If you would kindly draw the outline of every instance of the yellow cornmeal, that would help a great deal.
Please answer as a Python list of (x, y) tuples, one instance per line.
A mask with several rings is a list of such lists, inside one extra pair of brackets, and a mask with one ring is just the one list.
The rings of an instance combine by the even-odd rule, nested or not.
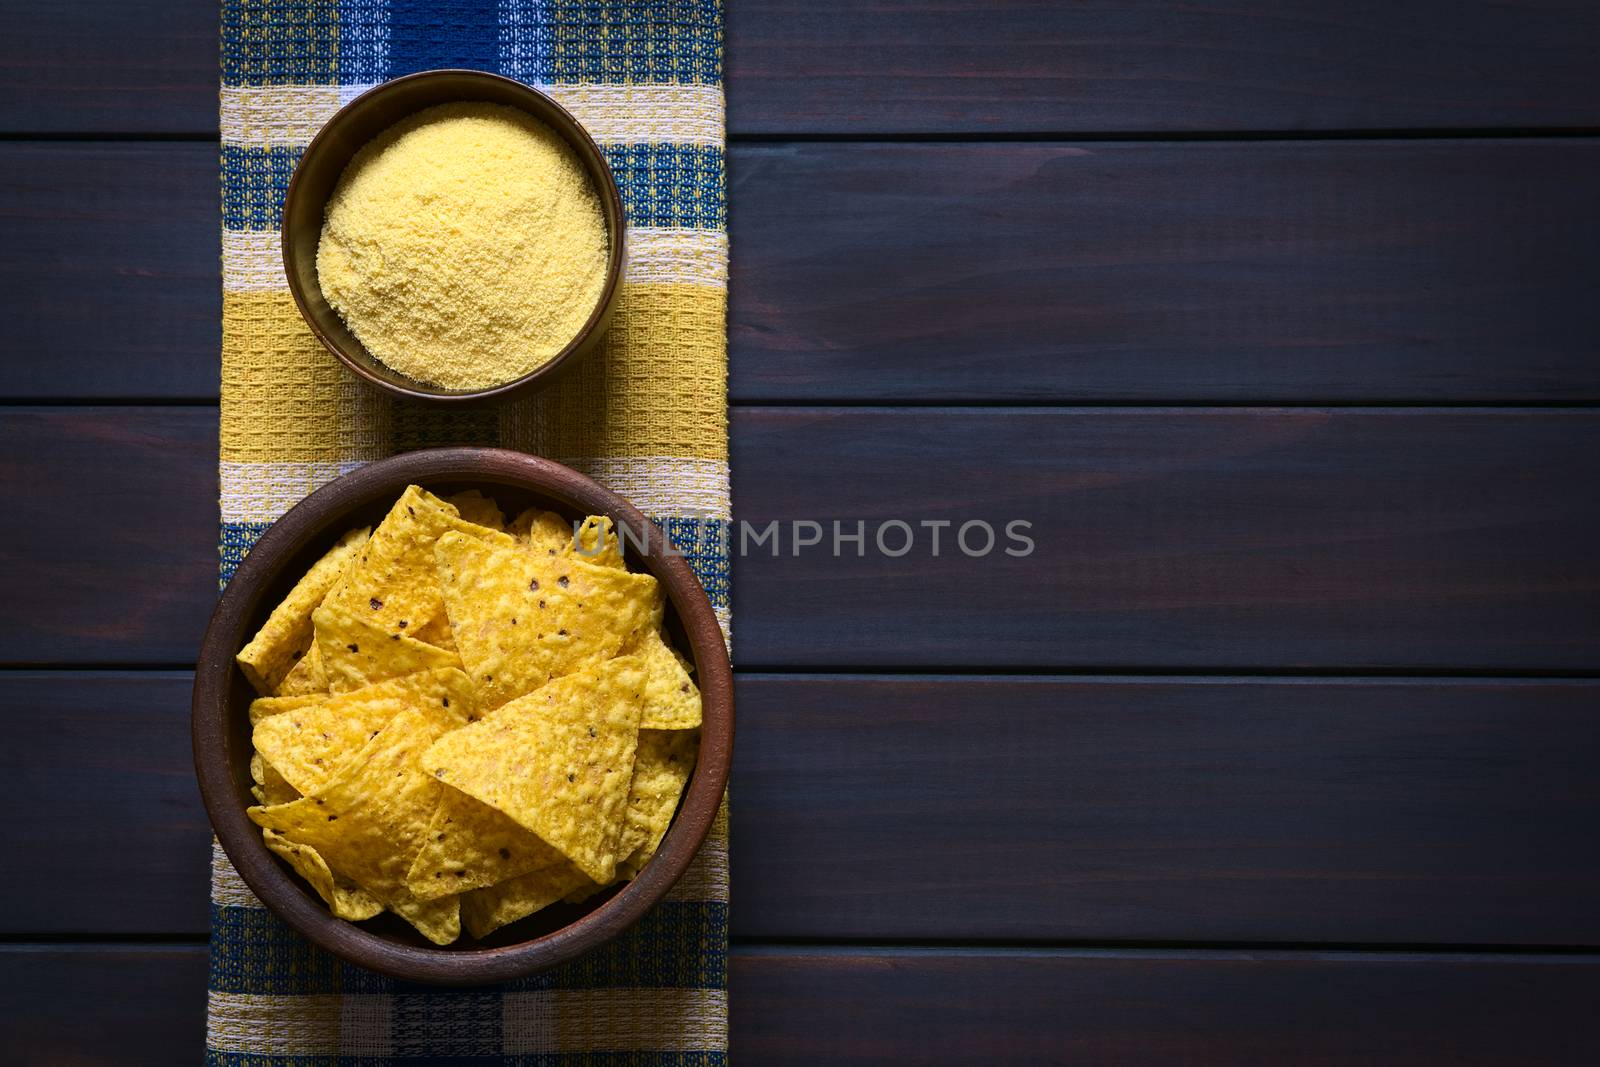
[(606, 226), (599, 199), (577, 157), (555, 132), (518, 109), (495, 104), (459, 103), (432, 107), (391, 127), (359, 151), (341, 177), (328, 205), (316, 261), (322, 293), (369, 352), (388, 366), (420, 382), (455, 389), (482, 388), (516, 379), (550, 360), (575, 337), (599, 301), (608, 263)]

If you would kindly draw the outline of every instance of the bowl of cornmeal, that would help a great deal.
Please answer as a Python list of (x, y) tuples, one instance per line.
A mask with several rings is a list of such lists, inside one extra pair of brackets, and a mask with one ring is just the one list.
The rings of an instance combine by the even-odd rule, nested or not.
[(281, 236), (287, 281), (303, 317), (322, 344), (361, 379), (396, 396), (440, 405), (501, 401), (541, 388), (597, 347), (609, 323), (625, 258), (625, 217), (618, 188), (599, 147), (576, 119), (547, 95), (511, 79), (478, 71), (442, 70), (410, 75), (382, 84), (342, 107), (314, 138), (297, 164), (285, 198)]

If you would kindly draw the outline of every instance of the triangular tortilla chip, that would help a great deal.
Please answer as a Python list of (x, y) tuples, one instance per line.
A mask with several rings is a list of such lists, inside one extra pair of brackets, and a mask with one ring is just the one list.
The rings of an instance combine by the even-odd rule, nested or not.
[(650, 628), (641, 631), (622, 653), (641, 657), (646, 666), (645, 705), (641, 721), (641, 729), (684, 730), (698, 728), (702, 720), (702, 705), (700, 693), (689, 673), (685, 662), (667, 642), (660, 629)]
[(499, 811), (449, 786), (441, 790), (439, 805), (434, 814), (421, 851), (408, 874), (408, 885), (418, 898), (424, 900), (494, 885), (511, 878), (565, 862), (561, 853)]
[(269, 849), (283, 857), (324, 900), (336, 917), (356, 921), (372, 918), (383, 910), (382, 903), (354, 884), (334, 875), (315, 848), (291, 841), (275, 831), (263, 829), (262, 833)]
[(353, 561), (368, 538), (368, 528), (348, 532), (304, 574), (247, 645), (236, 655), (236, 661), (252, 685), (264, 696), (278, 693), (285, 679), (311, 646), (312, 628), (311, 615)]
[(322, 694), (308, 694), (296, 696), (259, 697), (250, 704), (248, 712), (252, 727), (267, 717), (321, 702), (327, 698)]
[(679, 800), (692, 771), (698, 748), (698, 732), (691, 730), (640, 729), (633, 776), (630, 786), (623, 829), (618, 841), (618, 854), (638, 870), (653, 857), (668, 829), (676, 812)]
[(314, 696), (327, 695), (327, 680), (322, 668), (320, 654), (313, 637), (309, 648), (290, 671), (278, 688), (276, 696), (287, 698), (310, 695)]
[(578, 674), (564, 677), (441, 739), (427, 751), (423, 765), (441, 780), (500, 810), (556, 848), (595, 882), (608, 883), (614, 872), (635, 757), (644, 671), (637, 657), (600, 663)]
[(461, 898), (461, 919), (473, 937), (482, 938), (500, 927), (519, 920), (565, 898), (568, 894), (594, 885), (592, 880), (567, 862), (505, 881), (491, 887), (464, 894)]
[(452, 729), (457, 719), (441, 707), (415, 707), (402, 711), (347, 763), (345, 770), (315, 795), (272, 808), (251, 807), (247, 813), (260, 826), (277, 831), (292, 842), (313, 847), (336, 875), (346, 877), (413, 925), (435, 944), (447, 944), (459, 937), (459, 896), (425, 902), (417, 899), (406, 886), (405, 877), (421, 847), (442, 786), (421, 770), (418, 757), (432, 742)]
[(624, 568), (623, 555), (615, 525), (610, 518), (602, 516), (588, 516), (572, 536), (565, 552), (574, 557), (596, 565), (618, 568)]
[(459, 531), (467, 536), (513, 544), (510, 536), (461, 519), (454, 507), (414, 485), (409, 486), (376, 529), (328, 603), (348, 608), (388, 633), (429, 635), (428, 627), (443, 618), (443, 608), (433, 556), (434, 543), (446, 531)]
[(472, 523), (497, 531), (505, 532), (507, 528), (505, 516), (496, 503), (478, 490), (468, 490), (445, 498), (446, 502), (455, 507), (462, 518)]
[(509, 528), (514, 537), (530, 551), (540, 555), (555, 556), (569, 549), (573, 541), (573, 529), (571, 523), (557, 513), (530, 507), (519, 514), (511, 523)]
[(486, 712), (541, 686), (549, 679), (571, 673), (587, 663), (611, 657), (633, 633), (650, 622), (660, 594), (654, 578), (563, 556), (545, 557), (448, 532), (437, 543), (438, 570), (458, 650), (478, 692), (480, 705)]
[(455, 653), (398, 633), (390, 633), (341, 603), (319, 607), (313, 615), (318, 653), (330, 694), (338, 695), (386, 680), (433, 669), (461, 666), (460, 657)]
[(286, 803), (299, 798), (301, 794), (290, 785), (274, 767), (257, 752), (252, 754), (250, 768), (254, 784), (251, 791), (258, 803), (267, 806)]
[(254, 728), (253, 741), (257, 752), (281, 773), (290, 785), (304, 794), (314, 794), (340, 771), (344, 765), (398, 714), (410, 708), (438, 708), (458, 726), (475, 714), (474, 694), (468, 678), (458, 669), (444, 668), (393, 679), (262, 720)]

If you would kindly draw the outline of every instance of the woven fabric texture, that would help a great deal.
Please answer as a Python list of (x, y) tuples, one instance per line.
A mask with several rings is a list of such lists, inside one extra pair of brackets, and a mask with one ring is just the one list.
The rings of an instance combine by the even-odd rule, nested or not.
[[(223, 325), (220, 449), (221, 577), (224, 584), (265, 527), (310, 491), (365, 462), (404, 450), (447, 444), (495, 444), (558, 459), (624, 494), (660, 524), (695, 567), (727, 632), (729, 503), (726, 408), (726, 239), (721, 6), (713, 0), (224, 0), (222, 15), (221, 158)], [(337, 108), (377, 82), (440, 66), (491, 70), (543, 88), (577, 115), (601, 144), (621, 189), (629, 222), (629, 259), (613, 325), (600, 351), (542, 395), (500, 409), (444, 414), (388, 399), (361, 385), (318, 345), (299, 317), (283, 277), (277, 231), (285, 186), (303, 147)], [(254, 898), (219, 851), (214, 853), (207, 1063), (222, 1065), (350, 1065), (454, 1062), (492, 1064), (721, 1064), (727, 1057), (727, 820), (725, 807), (700, 857), (668, 898), (623, 938), (549, 974), (466, 992), (400, 983), (343, 963), (302, 941)]]

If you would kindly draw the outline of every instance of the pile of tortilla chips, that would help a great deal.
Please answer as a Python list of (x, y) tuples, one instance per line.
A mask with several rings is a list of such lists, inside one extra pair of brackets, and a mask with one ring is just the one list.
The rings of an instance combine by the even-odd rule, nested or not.
[(438, 945), (455, 941), (463, 924), (477, 938), (562, 899), (580, 900), (613, 882), (632, 878), (651, 859), (667, 831), (696, 757), (702, 705), (688, 665), (664, 638), (662, 593), (653, 577), (628, 571), (610, 520), (592, 516), (575, 529), (555, 513), (529, 510), (508, 523), (494, 502), (473, 491), (445, 500), (410, 485), (376, 529), (350, 531), (305, 574), (236, 659), (262, 697), (251, 704), (255, 806), (248, 809), (270, 847), (301, 875), (341, 918), (360, 920), (393, 910)]

